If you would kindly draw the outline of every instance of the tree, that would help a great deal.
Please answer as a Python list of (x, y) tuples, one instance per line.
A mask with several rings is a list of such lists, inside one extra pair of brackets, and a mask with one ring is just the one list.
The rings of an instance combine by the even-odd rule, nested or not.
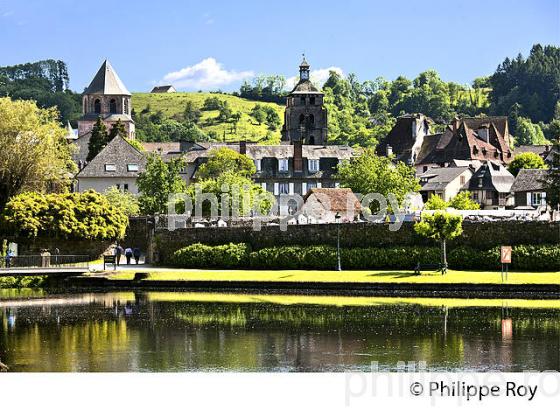
[(251, 111), (251, 115), (258, 123), (260, 125), (266, 120), (267, 114), (262, 104), (255, 104), (255, 105)]
[(439, 241), (441, 244), (441, 254), (442, 274), (446, 274), (448, 264), (447, 264), (446, 241), (455, 238), (462, 234), (462, 216), (442, 211), (436, 211), (432, 214), (424, 213), (422, 215), (421, 221), (417, 222), (414, 227), (416, 233), (425, 237)]
[(541, 156), (535, 153), (531, 152), (527, 152), (516, 155), (512, 162), (508, 166), (508, 171), (516, 177), (521, 169), (546, 169), (547, 165)]
[(233, 171), (243, 177), (250, 177), (257, 171), (253, 161), (248, 157), (229, 148), (223, 147), (224, 148), (214, 149), (209, 153), (208, 160), (199, 167), (198, 174), (198, 178), (202, 179), (215, 178), (226, 172)]
[(83, 193), (45, 194), (33, 192), (22, 193), (12, 198), (0, 216), (0, 225), (4, 231), (27, 237), (61, 237), (67, 239), (107, 240), (119, 239), (123, 237), (128, 223), (128, 218), (122, 210), (116, 207), (103, 195), (93, 191), (87, 191)]
[(552, 160), (551, 169), (548, 173), (546, 178), (543, 182), (546, 193), (546, 200), (551, 209), (557, 209), (560, 205), (560, 137), (555, 142), (553, 146), (553, 156)]
[(548, 143), (544, 135), (542, 128), (537, 124), (533, 124), (530, 119), (522, 117), (518, 117), (516, 127), (515, 142), (517, 146), (524, 145), (544, 145)]
[(57, 120), (58, 115), (55, 109), (40, 109), (33, 101), (13, 101), (9, 98), (0, 98), (0, 211), (12, 196), (28, 190), (34, 190), (40, 192), (64, 192), (71, 184), (70, 174), (76, 172), (77, 168), (71, 157), (71, 147), (65, 139), (66, 130), (62, 128)]
[(426, 202), (424, 206), (425, 211), (426, 210), (444, 210), (449, 207), (449, 203), (444, 200), (438, 195), (431, 195)]
[(185, 182), (180, 175), (180, 171), (184, 165), (183, 160), (172, 160), (168, 163), (164, 162), (160, 156), (155, 154), (149, 156), (147, 166), (145, 171), (138, 176), (137, 183), (140, 195), (139, 200), (140, 208), (143, 214), (150, 215), (167, 212), (169, 195), (173, 193), (183, 193), (187, 190)]
[(113, 124), (110, 131), (108, 135), (108, 141), (114, 140), (113, 139), (117, 136), (119, 136), (123, 138), (127, 138), (128, 137), (126, 129), (124, 125), (119, 118), (116, 123)]
[(338, 167), (337, 178), (340, 180), (341, 186), (351, 188), (354, 192), (363, 194), (374, 193), (378, 193), (386, 196), (391, 193), (394, 194), (398, 201), (402, 203), (408, 193), (419, 191), (420, 186), (415, 176), (415, 172), (414, 168), (410, 167), (399, 161), (394, 165), (390, 158), (377, 156), (373, 148), (363, 149), (361, 154), (349, 160), (343, 161)]
[(449, 207), (459, 210), (480, 210), (480, 205), (472, 199), (469, 191), (463, 191), (459, 193), (449, 201)]
[(89, 162), (99, 154), (108, 143), (109, 139), (106, 126), (101, 119), (101, 117), (98, 117), (96, 122), (93, 127), (92, 130), (88, 146), (88, 154), (86, 160)]
[(140, 214), (140, 209), (137, 197), (133, 194), (127, 191), (123, 191), (119, 190), (116, 186), (113, 186), (105, 190), (104, 194), (110, 204), (121, 211), (127, 216), (135, 216)]
[(184, 112), (184, 121), (189, 122), (194, 124), (198, 124), (202, 114), (201, 115), (201, 110), (197, 107), (196, 106), (193, 101), (187, 101)]
[(271, 107), (267, 107), (266, 110), (266, 122), (268, 126), (268, 129), (272, 131), (276, 130), (280, 126), (281, 122), (280, 118), (278, 114), (275, 109)]

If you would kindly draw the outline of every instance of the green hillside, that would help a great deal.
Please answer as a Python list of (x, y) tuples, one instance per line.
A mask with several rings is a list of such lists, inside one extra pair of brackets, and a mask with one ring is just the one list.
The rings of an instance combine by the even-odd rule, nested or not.
[[(202, 115), (198, 124), (199, 128), (206, 134), (214, 135), (217, 140), (223, 140), (224, 136), (227, 141), (237, 141), (241, 139), (246, 139), (252, 141), (259, 140), (277, 144), (280, 140), (280, 127), (273, 131), (269, 130), (265, 123), (259, 124), (250, 114), (256, 104), (273, 107), (282, 120), (284, 113), (284, 106), (272, 103), (250, 101), (246, 99), (227, 94), (192, 92), (179, 92), (166, 94), (133, 93), (132, 105), (137, 114), (149, 106), (151, 112), (161, 111), (165, 118), (180, 119), (183, 114), (187, 102), (191, 101), (200, 110)], [(227, 101), (228, 105), (233, 113), (240, 113), (241, 117), (238, 123), (236, 133), (232, 121), (223, 122), (218, 119), (219, 110), (203, 110), (204, 101), (210, 97), (216, 97), (223, 101)]]

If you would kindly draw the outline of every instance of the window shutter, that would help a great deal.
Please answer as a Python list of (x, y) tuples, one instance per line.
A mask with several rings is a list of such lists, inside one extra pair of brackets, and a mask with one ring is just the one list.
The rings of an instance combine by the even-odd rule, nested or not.
[(289, 194), (292, 195), (294, 194), (294, 183), (290, 182), (289, 185)]
[(321, 188), (322, 187), (321, 182), (317, 182), (317, 188)]
[(276, 181), (276, 183), (274, 183), (274, 195), (279, 195), (279, 185)]
[(532, 205), (531, 194), (529, 191), (527, 194), (527, 200), (526, 205), (528, 206)]
[(267, 186), (266, 182), (264, 182), (261, 184), (262, 188), (266, 191), (267, 190)]
[(302, 182), (302, 195), (305, 195), (307, 192), (307, 184), (306, 182)]

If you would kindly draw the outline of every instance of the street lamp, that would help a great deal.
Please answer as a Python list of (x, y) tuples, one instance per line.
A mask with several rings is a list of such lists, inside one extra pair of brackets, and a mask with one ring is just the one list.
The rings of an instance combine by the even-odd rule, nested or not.
[(341, 216), (339, 212), (338, 211), (335, 215), (335, 219), (337, 226), (337, 271), (341, 271), (341, 265), (340, 244), (340, 220)]

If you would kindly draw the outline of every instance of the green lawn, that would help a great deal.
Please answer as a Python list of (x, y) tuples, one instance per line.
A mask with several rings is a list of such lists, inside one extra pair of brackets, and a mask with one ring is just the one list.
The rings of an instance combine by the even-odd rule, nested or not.
[[(178, 270), (163, 271), (155, 269), (151, 270), (141, 270), (137, 271), (149, 272), (148, 280), (171, 280), (198, 281), (202, 280), (215, 281), (252, 281), (265, 282), (270, 281), (293, 282), (345, 282), (378, 283), (455, 283), (478, 284), (497, 284), (502, 283), (501, 272), (449, 271), (445, 276), (435, 272), (426, 272), (419, 276), (415, 275), (413, 271), (320, 271), (298, 270)], [(507, 284), (560, 284), (560, 272), (509, 272)], [(119, 272), (109, 277), (114, 280), (133, 279), (134, 272)]]
[[(192, 101), (198, 108), (202, 108), (205, 99), (209, 97), (218, 97), (219, 99), (227, 101), (232, 111), (241, 113), (241, 118), (237, 126), (237, 134), (231, 134), (231, 123), (219, 123), (214, 120), (218, 115), (218, 111), (202, 111), (202, 116), (198, 125), (204, 132), (215, 131), (221, 139), (226, 131), (226, 140), (232, 140), (237, 141), (241, 138), (245, 138), (250, 141), (259, 139), (266, 136), (268, 132), (266, 124), (259, 125), (254, 118), (249, 115), (254, 106), (258, 103), (266, 106), (270, 106), (274, 108), (282, 120), (284, 113), (284, 106), (273, 103), (257, 102), (226, 94), (208, 93), (196, 93), (181, 92), (167, 94), (133, 93), (132, 104), (136, 112), (140, 112), (149, 105), (152, 112), (161, 110), (165, 116), (171, 118), (175, 115), (183, 112), (187, 101)], [(277, 144), (280, 140), (280, 129), (276, 129), (273, 133), (273, 138), (266, 143)]]

